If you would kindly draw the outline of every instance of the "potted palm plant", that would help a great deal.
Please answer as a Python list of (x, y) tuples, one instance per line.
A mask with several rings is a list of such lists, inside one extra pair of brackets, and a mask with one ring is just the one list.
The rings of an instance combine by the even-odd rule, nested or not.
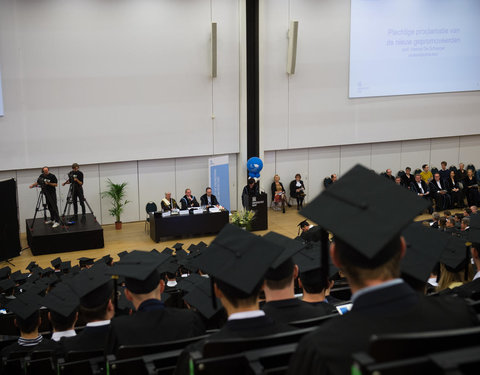
[(125, 200), (126, 194), (126, 182), (119, 184), (115, 184), (108, 178), (107, 183), (108, 190), (101, 192), (102, 198), (109, 198), (113, 207), (108, 210), (111, 216), (115, 217), (115, 229), (122, 229), (121, 215), (124, 209), (124, 206), (131, 201)]

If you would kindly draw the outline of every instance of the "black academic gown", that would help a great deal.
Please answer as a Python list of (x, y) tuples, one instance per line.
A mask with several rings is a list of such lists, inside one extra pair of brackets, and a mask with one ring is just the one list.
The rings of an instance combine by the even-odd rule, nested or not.
[(213, 334), (205, 340), (187, 346), (180, 356), (175, 370), (175, 374), (190, 374), (189, 369), (189, 365), (190, 353), (197, 351), (203, 352), (203, 348), (206, 342), (219, 341), (226, 339), (245, 338), (261, 337), (294, 330), (294, 328), (284, 324), (275, 322), (274, 320), (267, 316), (262, 316), (260, 317), (234, 320), (230, 320), (221, 328), (219, 332)]
[(92, 327), (86, 326), (80, 333), (75, 336), (71, 337), (67, 337), (61, 338), (60, 343), (62, 346), (65, 353), (72, 351), (87, 351), (104, 350), (105, 348), (106, 340), (110, 326), (109, 324), (96, 327)]
[(29, 353), (35, 350), (42, 350), (55, 352), (57, 355), (62, 353), (62, 348), (58, 343), (54, 341), (49, 339), (43, 338), (43, 340), (38, 344), (34, 346), (24, 346), (20, 345), (16, 342), (6, 347), (1, 350), (0, 355), (3, 358), (7, 358), (10, 354), (14, 353), (18, 353), (22, 352)]
[(358, 297), (349, 313), (324, 323), (317, 330), (303, 338), (291, 359), (288, 374), (350, 374), (352, 362), (352, 354), (361, 351), (368, 351), (371, 334), (394, 333), (402, 333), (454, 329), (478, 325), (479, 323), (474, 311), (461, 299), (447, 296), (433, 298), (422, 296), (409, 287), (406, 283), (402, 283), (367, 293)]
[(332, 306), (325, 303), (316, 306), (295, 298), (283, 300), (266, 302), (262, 307), (262, 309), (266, 315), (276, 321), (288, 324), (295, 321), (304, 320), (328, 315), (333, 313)]
[(454, 294), (459, 296), (463, 298), (472, 298), (474, 294), (476, 296), (480, 295), (480, 278), (478, 278), (461, 286), (451, 289), (451, 294)]
[(199, 207), (199, 204), (195, 196), (191, 196), (192, 199), (190, 200), (188, 199), (186, 195), (182, 197), (182, 198), (180, 201), (182, 211), (192, 207)]
[(106, 350), (106, 354), (115, 353), (118, 348), (123, 345), (144, 345), (177, 340), (199, 336), (205, 334), (205, 329), (202, 321), (196, 313), (185, 309), (168, 308), (159, 300), (152, 299), (143, 302), (136, 313), (130, 316), (122, 316), (114, 318), (111, 323), (111, 328), (108, 337)]

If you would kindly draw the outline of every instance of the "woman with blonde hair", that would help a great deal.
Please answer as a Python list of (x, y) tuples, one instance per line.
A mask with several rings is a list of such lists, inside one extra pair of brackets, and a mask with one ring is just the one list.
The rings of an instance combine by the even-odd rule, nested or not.
[(283, 184), (280, 182), (280, 178), (278, 174), (275, 174), (274, 179), (271, 186), (272, 198), (272, 207), (277, 207), (281, 206), (282, 208), (282, 212), (285, 213), (285, 206), (288, 204)]

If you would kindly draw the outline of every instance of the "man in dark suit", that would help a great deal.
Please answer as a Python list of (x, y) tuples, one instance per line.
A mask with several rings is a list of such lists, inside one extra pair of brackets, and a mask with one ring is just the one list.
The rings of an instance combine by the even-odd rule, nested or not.
[(430, 191), (427, 185), (422, 179), (420, 174), (416, 174), (414, 178), (414, 183), (413, 181), (410, 185), (410, 190), (415, 193), (417, 194), (417, 196), (421, 197), (429, 201), (430, 204), (428, 208), (429, 209), (429, 213), (433, 213), (433, 209), (431, 206), (431, 198)]
[(435, 200), (435, 207), (437, 211), (444, 210), (450, 207), (451, 203), (451, 199), (449, 193), (448, 195), (447, 186), (445, 180), (442, 180), (438, 172), (434, 174), (434, 179), (430, 182), (429, 187), (432, 196)]
[(206, 192), (205, 194), (201, 196), (201, 205), (204, 206), (217, 206), (220, 204), (219, 203), (215, 195), (212, 194), (212, 189), (209, 187), (206, 188)]
[[(225, 339), (258, 337), (293, 330), (293, 328), (275, 321), (258, 308), (258, 298), (264, 283), (263, 276), (270, 266), (280, 254), (282, 250), (267, 240), (240, 229), (232, 225), (227, 224), (209, 247), (209, 251), (204, 253), (196, 259), (197, 266), (208, 273), (214, 280), (214, 292), (226, 310), (228, 315), (227, 323), (218, 332), (211, 335), (207, 341), (217, 341)], [(177, 364), (175, 374), (190, 374), (189, 365), (190, 353), (197, 352), (202, 354), (206, 339), (187, 347), (182, 353)], [(224, 267), (216, 267), (220, 258)], [(254, 255), (261, 251), (262, 255), (261, 259)]]
[(139, 251), (133, 251), (124, 257), (110, 269), (108, 273), (125, 277), (125, 295), (127, 300), (131, 301), (136, 311), (133, 315), (119, 316), (112, 320), (106, 347), (106, 353), (115, 353), (121, 345), (142, 345), (183, 339), (202, 335), (206, 331), (199, 316), (193, 312), (185, 309), (167, 308), (161, 300), (161, 295), (165, 288), (165, 284), (160, 273), (162, 265), (170, 261), (170, 256), (165, 254)]
[(62, 338), (60, 342), (63, 347), (64, 352), (75, 351), (83, 351), (104, 350), (107, 336), (110, 326), (110, 322), (115, 313), (113, 302), (114, 286), (111, 277), (104, 274), (109, 267), (103, 263), (99, 263), (93, 267), (82, 271), (68, 282), (71, 288), (79, 299), (79, 312), (81, 317), (86, 321), (86, 325), (82, 332), (75, 336)]
[(246, 209), (252, 209), (249, 205), (249, 198), (256, 196), (258, 196), (260, 192), (258, 183), (256, 183), (254, 178), (249, 178), (247, 182), (247, 186), (246, 184), (243, 189), (241, 198), (242, 200), (242, 206)]
[(20, 330), (20, 336), (17, 342), (3, 348), (0, 353), (2, 358), (8, 358), (9, 355), (21, 352), (26, 354), (34, 350), (50, 350), (53, 352), (60, 353), (60, 347), (55, 341), (47, 339), (38, 333), (41, 322), (39, 311), (40, 307), (40, 297), (32, 292), (27, 292), (20, 295), (8, 304), (8, 309), (12, 311), (15, 315), (14, 325)]
[[(396, 187), (366, 168), (357, 165), (342, 178), (327, 194), (323, 193), (301, 213), (335, 235), (335, 241), (330, 248), (331, 260), (347, 276), (352, 292), (353, 309), (340, 318), (331, 320), (301, 340), (289, 366), (289, 374), (348, 374), (351, 370), (353, 352), (368, 351), (370, 338), (373, 334), (427, 331), (468, 327), (479, 324), (478, 317), (463, 300), (456, 298), (427, 298), (416, 292), (400, 278), (400, 262), (407, 249), (404, 238), (399, 235), (400, 231), (427, 206), (427, 202)], [(350, 185), (356, 200), (344, 198)], [(391, 210), (383, 209), (387, 203)], [(340, 213), (332, 217), (331, 211)]]
[(392, 174), (392, 170), (391, 169), (387, 169), (384, 176), (388, 179), (393, 182), (395, 182), (395, 178)]
[(185, 210), (189, 208), (195, 207), (199, 207), (199, 203), (196, 199), (196, 197), (191, 194), (191, 189), (187, 188), (186, 190), (185, 188), (185, 194), (180, 201), (182, 210)]

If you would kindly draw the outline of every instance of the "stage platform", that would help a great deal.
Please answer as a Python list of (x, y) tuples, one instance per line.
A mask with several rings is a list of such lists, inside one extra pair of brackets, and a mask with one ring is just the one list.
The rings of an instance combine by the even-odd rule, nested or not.
[(51, 225), (46, 225), (43, 218), (37, 218), (32, 230), (30, 230), (33, 219), (26, 219), (27, 241), (31, 249), (33, 255), (40, 255), (83, 250), (103, 248), (104, 244), (103, 229), (92, 214), (85, 214), (85, 220), (81, 220), (82, 215), (78, 215), (78, 219), (75, 224), (66, 226), (66, 229), (61, 226), (52, 229)]

